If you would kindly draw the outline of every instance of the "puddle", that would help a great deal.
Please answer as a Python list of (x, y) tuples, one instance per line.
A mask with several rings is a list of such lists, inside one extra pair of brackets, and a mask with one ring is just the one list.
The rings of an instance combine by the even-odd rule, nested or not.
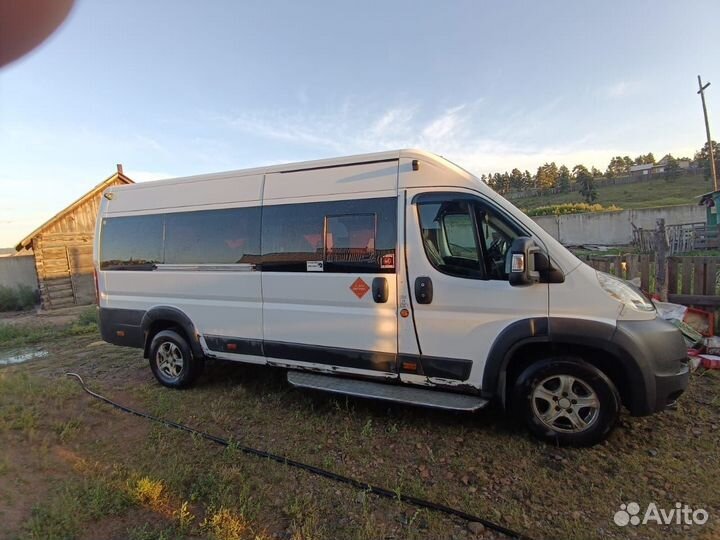
[(12, 351), (0, 355), (0, 366), (22, 363), (32, 359), (46, 357), (49, 353), (45, 350), (35, 350), (33, 351)]

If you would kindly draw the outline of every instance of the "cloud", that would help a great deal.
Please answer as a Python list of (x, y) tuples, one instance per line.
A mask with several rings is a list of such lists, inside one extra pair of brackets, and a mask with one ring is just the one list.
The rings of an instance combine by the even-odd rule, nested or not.
[(632, 95), (638, 94), (641, 90), (641, 84), (636, 81), (619, 81), (615, 83), (601, 88), (601, 92), (606, 98), (615, 99), (623, 98)]
[[(548, 130), (559, 128), (564, 97), (558, 97), (528, 109), (489, 110), (484, 100), (455, 104), (441, 108), (426, 106), (419, 102), (396, 104), (383, 108), (370, 105), (361, 106), (349, 99), (336, 108), (312, 113), (299, 110), (259, 111), (232, 116), (215, 116), (217, 121), (242, 134), (284, 143), (283, 153), (296, 146), (294, 153), (299, 159), (335, 155), (344, 155), (412, 147), (422, 148), (444, 156), (476, 174), (505, 171), (517, 168), (534, 172), (541, 164), (552, 161), (572, 167), (579, 163), (604, 169), (612, 156), (632, 153), (632, 149), (597, 142), (598, 132), (568, 133), (562, 139), (548, 137)], [(500, 116), (503, 120), (492, 120)]]
[(463, 125), (465, 120), (459, 113), (464, 110), (466, 105), (462, 104), (446, 110), (428, 124), (422, 131), (422, 137), (429, 141), (440, 141), (456, 136)]

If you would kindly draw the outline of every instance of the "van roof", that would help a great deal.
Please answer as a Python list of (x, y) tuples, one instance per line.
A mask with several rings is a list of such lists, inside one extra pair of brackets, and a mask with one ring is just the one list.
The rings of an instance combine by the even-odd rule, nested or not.
[[(444, 166), (459, 170), (466, 174), (470, 173), (441, 156), (419, 149), (400, 149), (390, 151), (353, 155), (300, 162), (296, 162), (245, 169), (234, 170), (203, 174), (152, 181), (152, 185), (171, 184), (202, 179), (204, 180), (234, 176), (243, 176), (274, 173), (352, 164), (409, 158), (423, 159), (436, 162)], [(139, 188), (148, 183), (144, 182), (130, 186), (114, 186), (107, 191), (123, 190), (128, 188), (135, 189)]]

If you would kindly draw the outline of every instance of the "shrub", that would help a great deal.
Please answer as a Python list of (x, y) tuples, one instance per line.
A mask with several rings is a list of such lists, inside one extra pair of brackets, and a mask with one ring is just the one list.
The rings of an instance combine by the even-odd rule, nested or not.
[(24, 285), (20, 285), (14, 288), (0, 285), (0, 311), (17, 311), (30, 309), (37, 303), (38, 297), (37, 291), (31, 287)]
[(590, 213), (616, 211), (622, 211), (620, 207), (613, 205), (605, 207), (600, 204), (576, 203), (567, 203), (555, 205), (543, 206), (526, 211), (527, 216), (563, 215), (585, 213)]

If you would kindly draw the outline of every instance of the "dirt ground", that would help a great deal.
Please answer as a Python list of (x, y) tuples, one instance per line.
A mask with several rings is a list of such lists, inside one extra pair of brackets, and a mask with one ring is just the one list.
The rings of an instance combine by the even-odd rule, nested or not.
[[(694, 373), (690, 388), (675, 409), (645, 419), (625, 415), (607, 442), (590, 449), (555, 448), (535, 441), (496, 410), (473, 415), (447, 413), (330, 396), (290, 389), (279, 370), (212, 361), (195, 388), (178, 392), (157, 385), (140, 351), (109, 346), (90, 326), (71, 326), (82, 313), (79, 309), (58, 318), (16, 314), (9, 319), (16, 331), (0, 345), (0, 357), (24, 351), (44, 350), (49, 354), (0, 369), (0, 538), (130, 538), (305, 539), (504, 538), (499, 534), (457, 519), (372, 495), (280, 464), (241, 453), (119, 411), (91, 398), (63, 374), (69, 370), (81, 374), (92, 389), (124, 404), (258, 448), (479, 515), (534, 538), (720, 538), (720, 372)], [(669, 510), (679, 503), (706, 510), (710, 518), (705, 525), (615, 525), (612, 516), (630, 501)], [(29, 338), (20, 336), (16, 328), (27, 329)]]

